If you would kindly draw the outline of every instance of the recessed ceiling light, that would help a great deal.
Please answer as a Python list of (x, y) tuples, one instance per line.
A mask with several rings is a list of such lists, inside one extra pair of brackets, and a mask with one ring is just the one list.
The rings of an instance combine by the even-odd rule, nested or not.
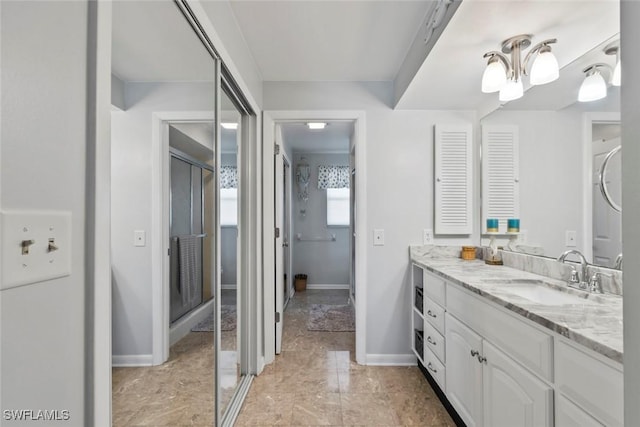
[(222, 122), (221, 125), (224, 129), (235, 130), (238, 128), (238, 123), (234, 122)]
[(324, 129), (326, 125), (326, 123), (322, 122), (310, 122), (306, 124), (310, 130), (317, 130)]

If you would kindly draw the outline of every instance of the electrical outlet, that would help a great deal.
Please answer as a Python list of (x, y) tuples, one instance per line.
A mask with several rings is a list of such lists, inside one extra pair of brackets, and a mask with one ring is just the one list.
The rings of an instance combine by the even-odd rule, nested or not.
[(568, 247), (576, 247), (577, 245), (577, 232), (574, 230), (567, 230), (566, 233), (565, 245)]
[(434, 242), (433, 230), (431, 229), (424, 229), (423, 232), (423, 244), (426, 245), (433, 244)]
[(138, 247), (142, 247), (146, 246), (146, 234), (144, 230), (135, 230), (134, 233), (134, 246)]
[(373, 241), (374, 246), (381, 246), (385, 244), (385, 238), (384, 229), (375, 229), (374, 232), (374, 243)]

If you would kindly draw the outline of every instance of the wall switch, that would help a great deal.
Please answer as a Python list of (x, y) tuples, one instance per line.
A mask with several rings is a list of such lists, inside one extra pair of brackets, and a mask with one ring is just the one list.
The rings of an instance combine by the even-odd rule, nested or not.
[(568, 247), (576, 247), (577, 243), (577, 232), (574, 230), (567, 230), (566, 233), (565, 245)]
[(385, 244), (385, 238), (384, 229), (374, 229), (374, 241), (373, 245), (376, 246), (381, 246)]
[(2, 229), (2, 240), (0, 248), (1, 260), (1, 272), (0, 289), (7, 289), (15, 287), (67, 276), (71, 274), (71, 231), (72, 217), (71, 212), (57, 211), (2, 211), (0, 215), (0, 225)]
[(423, 232), (423, 244), (425, 245), (429, 245), (434, 243), (433, 230), (431, 229), (424, 229)]
[(144, 230), (135, 230), (134, 233), (134, 246), (138, 247), (142, 247), (146, 246), (146, 234)]

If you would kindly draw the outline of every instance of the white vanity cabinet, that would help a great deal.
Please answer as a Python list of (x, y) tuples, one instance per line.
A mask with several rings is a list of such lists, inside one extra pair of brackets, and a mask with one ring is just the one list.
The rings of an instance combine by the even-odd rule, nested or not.
[(482, 349), (482, 338), (462, 323), (447, 313), (446, 320), (446, 349), (448, 357), (446, 383), (446, 395), (450, 402), (468, 427), (482, 426), (482, 393), (483, 365), (476, 359)]
[(417, 357), (443, 391), (446, 385), (445, 354), (445, 288), (446, 284), (443, 279), (427, 272), (418, 266), (412, 265), (412, 348)]
[(551, 426), (560, 427), (623, 426), (623, 380), (622, 365), (479, 295), (459, 284), (453, 283), (414, 264), (412, 268), (412, 283), (419, 288), (422, 299), (421, 310), (416, 309), (415, 290), (412, 294), (412, 328), (420, 331), (421, 337), (419, 345), (413, 339), (414, 351), (466, 425), (470, 427), (514, 427), (521, 426), (542, 427)]

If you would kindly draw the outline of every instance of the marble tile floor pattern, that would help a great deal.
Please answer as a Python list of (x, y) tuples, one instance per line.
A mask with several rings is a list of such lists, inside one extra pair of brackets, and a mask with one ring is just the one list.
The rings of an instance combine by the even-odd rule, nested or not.
[[(348, 291), (324, 291), (308, 290), (296, 294), (288, 305), (284, 315), (283, 352), (254, 381), (236, 422), (235, 426), (415, 426), (454, 427), (454, 423), (417, 367), (392, 367), (362, 366), (355, 363), (355, 332), (324, 332), (306, 331), (308, 304), (346, 304)], [(145, 368), (113, 368), (113, 427), (160, 426), (192, 426), (201, 427), (213, 425), (213, 333), (192, 332), (172, 347), (169, 361), (161, 366)]]
[(307, 305), (312, 304), (346, 304), (348, 291), (325, 291), (309, 290), (296, 293), (287, 307), (284, 316), (283, 350), (274, 363), (266, 367), (262, 374), (255, 378), (235, 425), (244, 426), (417, 426), (454, 427), (454, 423), (417, 367), (394, 367), (362, 366), (355, 363), (355, 332), (316, 332), (307, 330)]

